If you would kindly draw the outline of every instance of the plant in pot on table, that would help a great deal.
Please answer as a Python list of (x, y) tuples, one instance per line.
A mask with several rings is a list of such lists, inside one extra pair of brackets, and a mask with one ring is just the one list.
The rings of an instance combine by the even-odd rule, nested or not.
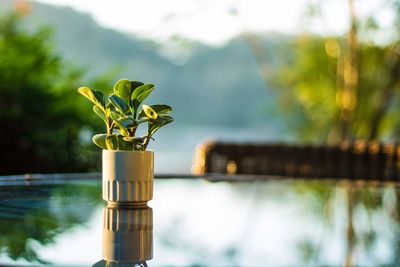
[[(165, 104), (147, 105), (142, 103), (156, 87), (152, 84), (145, 84), (141, 82), (121, 79), (114, 86), (113, 92), (106, 99), (102, 92), (93, 90), (87, 87), (79, 87), (78, 92), (84, 96), (94, 104), (93, 110), (106, 124), (106, 133), (93, 135), (93, 142), (102, 149), (102, 169), (103, 199), (112, 205), (146, 205), (147, 201), (152, 200), (153, 192), (154, 152), (146, 149), (155, 132), (163, 126), (172, 122), (173, 118), (169, 114), (173, 108)], [(147, 125), (147, 133), (142, 136), (137, 136), (137, 130), (140, 125)]]

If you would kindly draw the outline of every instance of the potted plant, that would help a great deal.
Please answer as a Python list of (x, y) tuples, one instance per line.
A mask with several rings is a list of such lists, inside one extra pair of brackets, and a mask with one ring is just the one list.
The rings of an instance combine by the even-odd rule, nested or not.
[[(162, 104), (146, 105), (142, 103), (156, 87), (152, 84), (145, 84), (141, 82), (121, 78), (114, 86), (113, 91), (106, 99), (102, 92), (93, 90), (87, 87), (80, 87), (77, 91), (94, 104), (93, 110), (104, 122), (106, 126), (106, 133), (94, 135), (92, 141), (102, 149), (102, 171), (103, 199), (112, 205), (145, 205), (153, 196), (154, 151), (146, 149), (155, 132), (163, 126), (172, 122), (173, 118), (168, 114), (173, 110), (170, 106)], [(137, 131), (140, 125), (147, 125), (147, 132), (142, 136), (138, 136)]]

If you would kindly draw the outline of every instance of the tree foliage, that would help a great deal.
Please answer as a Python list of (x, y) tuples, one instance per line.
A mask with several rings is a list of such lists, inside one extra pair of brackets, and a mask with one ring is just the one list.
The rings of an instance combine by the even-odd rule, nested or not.
[[(93, 126), (83, 114), (82, 105), (75, 99), (75, 88), (83, 81), (84, 75), (83, 71), (66, 63), (58, 56), (53, 47), (51, 30), (47, 28), (41, 28), (33, 32), (28, 32), (21, 28), (21, 15), (13, 13), (0, 18), (0, 120), (1, 124), (0, 139), (0, 174), (8, 174), (42, 172), (68, 172), (85, 171), (93, 168), (92, 159), (93, 155), (80, 140), (80, 125), (87, 123)], [(105, 81), (100, 78), (96, 80), (104, 85)]]
[[(367, 37), (376, 35), (380, 30), (372, 17), (360, 19), (356, 15), (356, 10), (349, 0), (349, 6), (351, 21), (348, 32), (345, 36), (315, 36), (306, 34), (298, 37), (291, 45), (291, 49), (294, 53), (293, 59), (284, 67), (279, 69), (272, 80), (278, 91), (279, 98), (284, 108), (289, 124), (302, 140), (315, 141), (326, 141), (334, 143), (350, 139), (394, 139), (398, 138), (400, 126), (399, 108), (400, 94), (400, 31), (389, 41), (384, 44), (370, 41)], [(392, 6), (396, 13), (400, 17), (399, 4)]]

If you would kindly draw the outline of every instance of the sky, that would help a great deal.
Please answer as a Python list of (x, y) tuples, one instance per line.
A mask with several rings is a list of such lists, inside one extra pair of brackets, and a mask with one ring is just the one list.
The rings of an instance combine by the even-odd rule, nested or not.
[[(210, 44), (221, 44), (244, 31), (294, 33), (309, 31), (320, 34), (339, 34), (345, 32), (349, 23), (347, 0), (208, 0), (170, 0), (166, 1), (160, 0), (115, 0), (111, 1), (101, 0), (37, 0), (37, 1), (56, 5), (69, 6), (77, 10), (90, 13), (100, 25), (122, 31), (153, 39), (164, 40), (177, 35), (190, 39), (204, 42)], [(384, 7), (384, 0), (355, 0), (358, 15), (363, 16), (373, 13), (378, 19), (379, 23), (385, 26), (390, 24), (394, 16), (389, 9)], [(318, 4), (321, 8), (320, 15), (312, 21), (305, 15), (306, 7), (309, 2)]]

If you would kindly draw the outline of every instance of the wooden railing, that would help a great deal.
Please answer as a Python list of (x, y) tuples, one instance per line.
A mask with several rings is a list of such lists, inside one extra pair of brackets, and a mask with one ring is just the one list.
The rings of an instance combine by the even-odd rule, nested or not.
[(400, 145), (394, 144), (385, 144), (378, 142), (355, 141), (357, 142), (345, 142), (337, 146), (321, 145), (298, 145), (276, 144), (241, 144), (218, 142), (207, 142), (198, 146), (194, 159), (193, 172), (198, 175), (211, 174), (239, 174), (262, 175), (272, 175), (302, 177), (354, 178), (367, 179), (400, 179)]

